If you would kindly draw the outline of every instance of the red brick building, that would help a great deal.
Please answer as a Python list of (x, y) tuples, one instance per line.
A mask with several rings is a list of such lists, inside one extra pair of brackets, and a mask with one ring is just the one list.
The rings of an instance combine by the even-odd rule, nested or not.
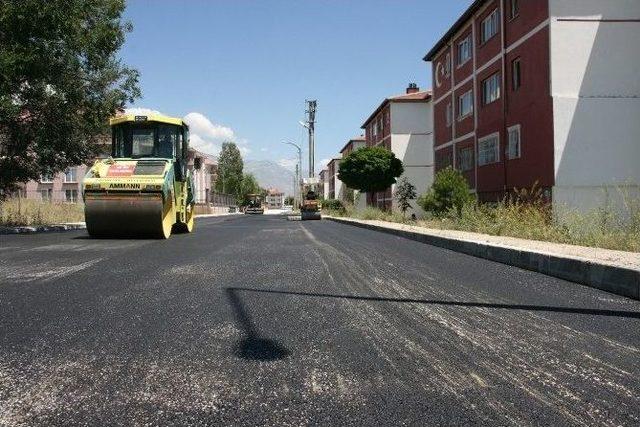
[(436, 172), (451, 164), (461, 170), (481, 201), (497, 200), (514, 188), (531, 187), (536, 181), (549, 198), (554, 184), (554, 149), (553, 102), (550, 90), (550, 50), (549, 3), (542, 0), (479, 0), (474, 2), (427, 54), (423, 60), (432, 62), (434, 110), (434, 143)]

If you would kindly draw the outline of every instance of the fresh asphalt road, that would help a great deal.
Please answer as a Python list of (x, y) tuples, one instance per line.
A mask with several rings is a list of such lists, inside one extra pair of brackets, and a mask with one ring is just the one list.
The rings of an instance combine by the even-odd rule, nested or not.
[(236, 216), (198, 220), (193, 235), (174, 235), (168, 240), (92, 240), (83, 231), (0, 237), (0, 425), (486, 425), (638, 425), (640, 421), (640, 303), (572, 283), (388, 235), (327, 221), (288, 221), (282, 216)]

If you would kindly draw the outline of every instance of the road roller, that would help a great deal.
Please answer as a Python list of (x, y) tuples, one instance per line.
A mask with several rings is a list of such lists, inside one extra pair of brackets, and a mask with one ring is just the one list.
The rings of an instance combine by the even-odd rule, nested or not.
[(321, 215), (319, 202), (316, 190), (318, 183), (316, 178), (305, 178), (303, 181), (303, 199), (300, 205), (301, 216), (301, 220), (321, 220)]
[(247, 197), (249, 200), (249, 202), (245, 209), (245, 214), (264, 214), (264, 208), (262, 205), (262, 199), (261, 195), (257, 194), (248, 194)]
[(96, 160), (85, 176), (83, 184), (85, 219), (88, 233), (93, 237), (140, 236), (166, 239), (174, 232), (192, 233), (194, 226), (194, 196), (192, 176), (188, 166), (189, 127), (180, 119), (153, 114), (145, 115), (123, 114), (110, 119), (112, 138), (111, 156)]

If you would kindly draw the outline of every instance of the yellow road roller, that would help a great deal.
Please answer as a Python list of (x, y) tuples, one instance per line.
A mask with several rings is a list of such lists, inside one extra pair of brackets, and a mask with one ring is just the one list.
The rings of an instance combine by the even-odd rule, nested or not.
[(124, 114), (111, 119), (112, 145), (110, 158), (96, 160), (84, 178), (83, 193), (87, 231), (93, 237), (132, 236), (143, 236), (167, 239), (173, 232), (192, 232), (194, 227), (194, 202), (193, 179), (187, 166), (189, 134), (188, 126), (180, 119), (153, 114), (145, 115)]
[(321, 218), (320, 206), (316, 190), (318, 183), (316, 178), (303, 178), (303, 199), (300, 205), (301, 216), (301, 220), (320, 220)]

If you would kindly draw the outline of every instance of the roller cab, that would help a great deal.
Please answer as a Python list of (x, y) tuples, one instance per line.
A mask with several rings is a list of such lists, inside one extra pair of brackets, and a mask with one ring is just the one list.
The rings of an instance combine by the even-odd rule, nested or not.
[(172, 232), (192, 232), (194, 225), (194, 202), (192, 177), (187, 168), (188, 139), (188, 126), (180, 119), (156, 115), (146, 116), (123, 115), (111, 120), (112, 136), (112, 149), (110, 158), (97, 160), (85, 175), (83, 193), (85, 205), (85, 218), (89, 235), (97, 237), (138, 236), (168, 238)]

